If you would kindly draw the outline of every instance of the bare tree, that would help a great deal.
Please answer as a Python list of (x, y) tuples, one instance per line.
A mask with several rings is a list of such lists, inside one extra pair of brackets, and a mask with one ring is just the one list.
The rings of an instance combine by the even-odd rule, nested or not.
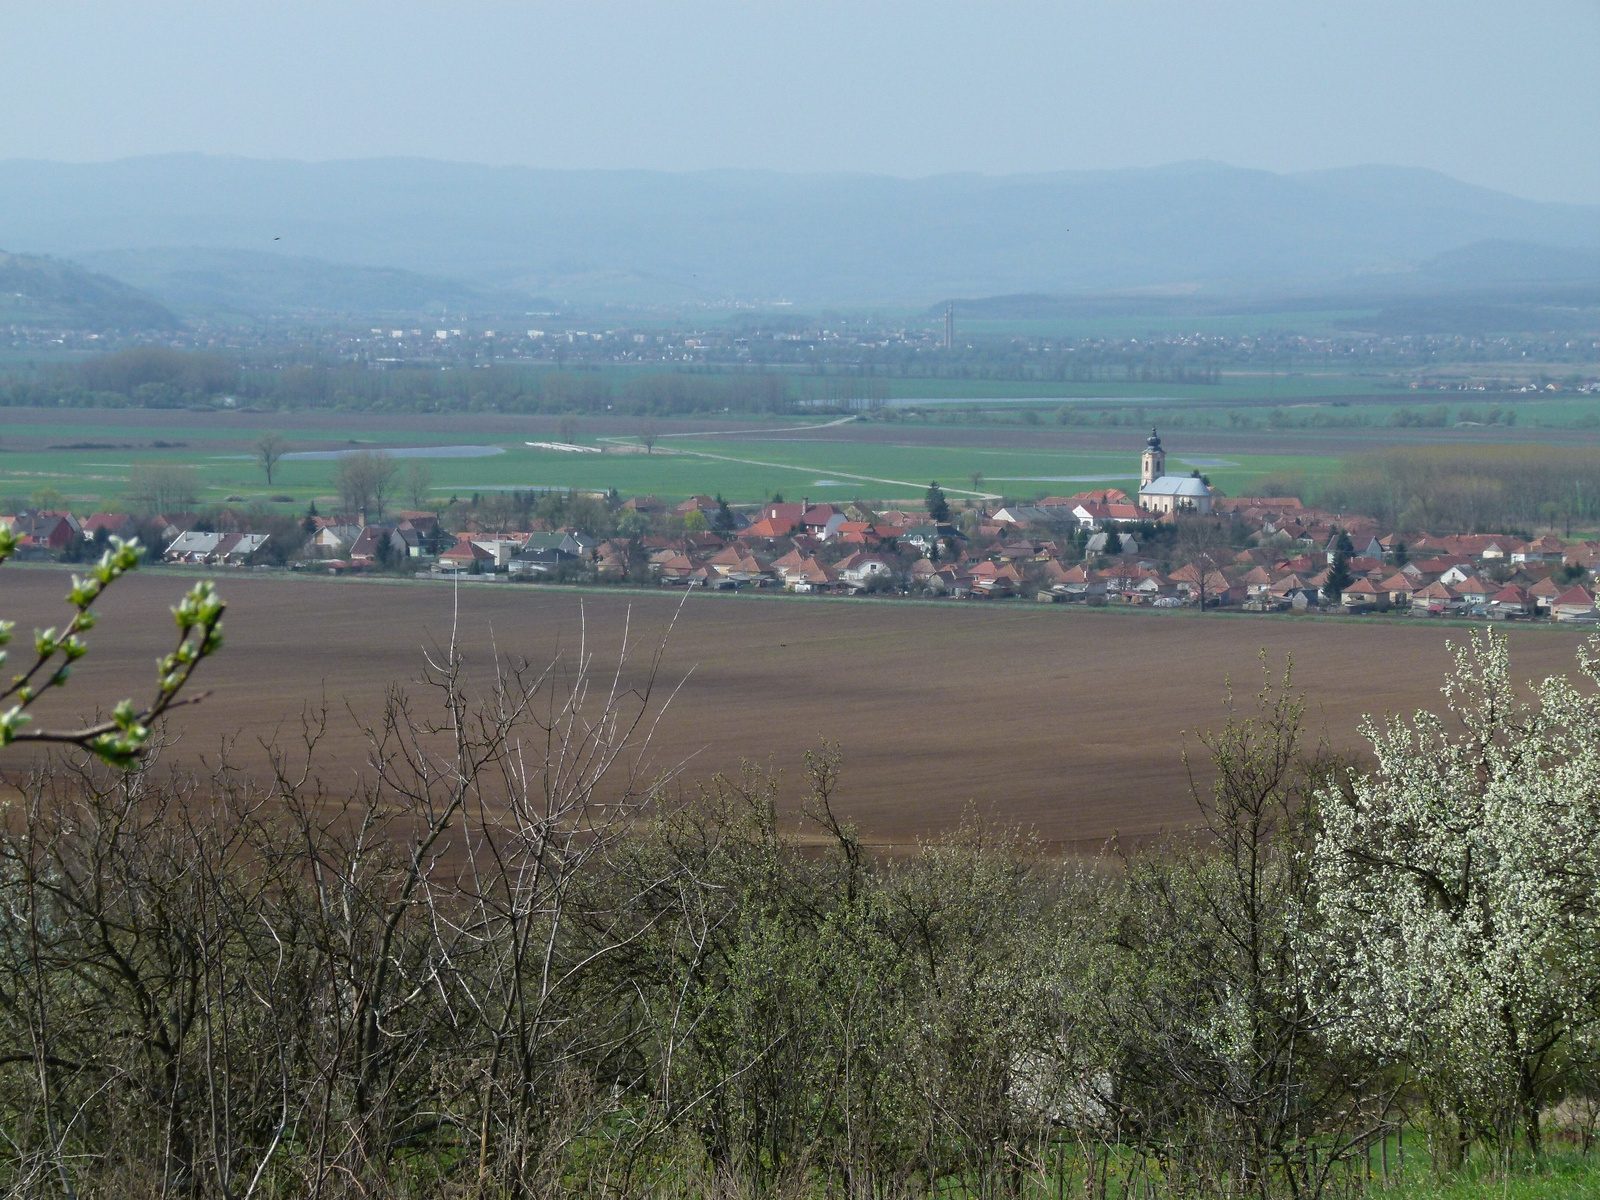
[(1192, 516), (1179, 519), (1177, 546), (1178, 554), (1195, 568), (1197, 579), (1195, 584), (1201, 612), (1205, 610), (1208, 594), (1214, 598), (1216, 590), (1213, 577), (1221, 578), (1221, 561), (1228, 544), (1226, 532), (1218, 519), (1206, 516)]
[(432, 481), (431, 468), (425, 459), (413, 457), (407, 460), (404, 476), (404, 485), (414, 510), (422, 509), (427, 500)]
[(558, 437), (561, 442), (569, 444), (573, 442), (577, 433), (577, 423), (576, 418), (570, 415), (563, 415), (558, 424)]
[(283, 435), (276, 433), (269, 433), (260, 438), (255, 445), (256, 456), (264, 471), (268, 485), (272, 485), (274, 472), (279, 461), (287, 450), (287, 442)]
[(136, 511), (146, 514), (185, 512), (198, 504), (200, 490), (198, 474), (194, 468), (168, 464), (135, 466), (130, 470), (128, 487), (125, 495), (128, 502)]
[(636, 434), (639, 441), (646, 449), (648, 454), (653, 453), (653, 449), (660, 436), (660, 428), (654, 420), (646, 420), (637, 427)]
[(348, 515), (365, 513), (369, 516), (381, 518), (387, 496), (391, 492), (397, 471), (396, 461), (393, 457), (380, 451), (359, 451), (341, 456), (335, 472), (334, 482)]

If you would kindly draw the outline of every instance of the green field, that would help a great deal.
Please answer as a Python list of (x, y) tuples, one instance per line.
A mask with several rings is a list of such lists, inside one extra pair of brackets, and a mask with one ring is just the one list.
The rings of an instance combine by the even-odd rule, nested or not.
[[(1010, 395), (870, 414), (858, 429), (811, 430), (826, 419), (737, 417), (658, 422), (662, 436), (653, 454), (625, 453), (641, 419), (616, 416), (582, 422), (576, 440), (607, 449), (605, 454), (579, 455), (531, 449), (524, 442), (556, 437), (557, 418), (508, 414), (396, 415), (318, 410), (273, 414), (238, 412), (0, 410), (0, 503), (10, 506), (59, 499), (79, 508), (117, 504), (137, 466), (166, 463), (195, 469), (204, 504), (285, 496), (296, 506), (333, 497), (336, 465), (331, 459), (283, 461), (270, 487), (249, 451), (264, 429), (282, 432), (296, 451), (336, 451), (372, 447), (483, 446), (499, 451), (486, 458), (428, 457), (431, 502), (498, 489), (572, 488), (680, 498), (700, 491), (751, 504), (781, 491), (788, 498), (902, 500), (915, 498), (935, 478), (955, 496), (977, 493), (1017, 499), (1133, 484), (1147, 422), (1160, 423), (1175, 471), (1201, 470), (1228, 495), (1248, 494), (1265, 475), (1294, 471), (1312, 485), (1338, 472), (1343, 456), (1401, 441), (1592, 441), (1600, 424), (1600, 396), (1567, 393), (1502, 397), (1456, 392), (1413, 392), (1385, 397), (1232, 400), (1213, 389), (1191, 388), (1200, 395), (1061, 407), (1075, 423), (1065, 427), (1051, 408), (1015, 402), (1038, 386), (1012, 383), (993, 387)], [(1491, 405), (1515, 416), (1515, 425), (1456, 427), (1457, 420), (1480, 419)], [(1278, 378), (1273, 387), (1348, 385), (1352, 376)], [(1420, 413), (1437, 417), (1442, 406), (1445, 424), (1415, 425)], [(945, 381), (937, 391), (959, 391), (959, 381)], [(1393, 428), (1398, 415), (1414, 423)]]
[[(804, 431), (775, 432), (770, 438), (666, 437), (652, 454), (617, 452), (581, 455), (533, 449), (516, 440), (472, 436), (471, 421), (463, 421), (458, 436), (446, 439), (407, 432), (377, 440), (375, 426), (345, 430), (295, 430), (291, 418), (284, 433), (297, 445), (492, 445), (501, 451), (489, 457), (428, 459), (433, 500), (497, 489), (570, 488), (673, 497), (720, 492), (734, 502), (758, 502), (779, 491), (791, 499), (916, 498), (931, 479), (939, 479), (954, 496), (974, 492), (972, 473), (983, 475), (976, 492), (1023, 498), (1137, 484), (1137, 438), (1126, 452), (1055, 451), (1044, 449), (860, 443), (805, 438)], [(0, 455), (0, 498), (24, 499), (54, 492), (76, 506), (113, 504), (122, 496), (134, 467), (158, 463), (196, 468), (205, 503), (216, 504), (233, 495), (253, 500), (284, 494), (298, 504), (333, 496), (334, 460), (283, 460), (270, 486), (231, 430), (227, 441), (190, 432), (181, 448), (14, 450)], [(1338, 469), (1332, 456), (1232, 454), (1225, 458), (1200, 455), (1190, 464), (1174, 449), (1171, 470), (1203, 469), (1222, 490), (1238, 495), (1265, 474), (1291, 469), (1319, 477)], [(96, 430), (96, 441), (150, 440), (150, 429), (108, 424)], [(11, 425), (7, 434), (50, 437), (52, 427)], [(81, 428), (71, 431), (75, 441), (84, 440)]]

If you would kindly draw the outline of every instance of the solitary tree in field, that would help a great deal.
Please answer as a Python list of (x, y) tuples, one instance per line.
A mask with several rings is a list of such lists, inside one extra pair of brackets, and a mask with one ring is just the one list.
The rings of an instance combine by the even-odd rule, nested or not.
[(950, 515), (950, 510), (945, 494), (937, 481), (931, 481), (925, 497), (925, 505), (931, 520), (937, 523), (948, 522)]
[(648, 454), (653, 453), (653, 448), (660, 436), (660, 430), (655, 422), (647, 420), (640, 425), (637, 430), (638, 441), (645, 446)]
[(558, 427), (558, 438), (562, 443), (571, 444), (574, 440), (577, 430), (577, 422), (573, 416), (567, 415), (560, 419)]
[(279, 433), (269, 433), (258, 439), (255, 448), (256, 456), (264, 471), (267, 484), (272, 485), (274, 472), (279, 461), (283, 456), (287, 448), (286, 439)]
[(976, 492), (981, 490), (981, 486), (984, 479), (983, 473), (979, 470), (975, 470), (970, 473), (968, 477), (972, 490)]

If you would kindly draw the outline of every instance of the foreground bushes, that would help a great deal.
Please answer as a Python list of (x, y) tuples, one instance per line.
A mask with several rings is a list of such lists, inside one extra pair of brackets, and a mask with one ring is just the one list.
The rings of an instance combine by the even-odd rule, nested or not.
[(1595, 708), (1589, 693), (1552, 682), (1532, 707), (1519, 707), (1505, 682), (1504, 644), (1488, 639), (1462, 655), (1451, 697), (1466, 722), (1459, 736), (1429, 720), (1379, 733), (1379, 770), (1355, 774), (1304, 738), (1294, 695), (1270, 686), (1202, 743), (1198, 833), (1082, 865), (1054, 862), (976, 819), (903, 860), (874, 861), (839, 814), (839, 755), (828, 747), (808, 760), (798, 833), (779, 827), (777, 777), (754, 767), (686, 791), (647, 757), (661, 702), (652, 661), (597, 673), (588, 649), (540, 671), (506, 669), (475, 699), (452, 650), (430, 668), (435, 700), (422, 708), (398, 692), (368, 734), (369, 762), (357, 786), (330, 791), (316, 774), (321, 718), (255, 782), (224, 767), (199, 780), (61, 764), (25, 780), (0, 842), (0, 1181), (14, 1194), (255, 1196), (592, 1195), (1344, 1195), (1422, 1161), (1539, 1147), (1541, 1115), (1559, 1104), (1566, 1126), (1593, 1130)]

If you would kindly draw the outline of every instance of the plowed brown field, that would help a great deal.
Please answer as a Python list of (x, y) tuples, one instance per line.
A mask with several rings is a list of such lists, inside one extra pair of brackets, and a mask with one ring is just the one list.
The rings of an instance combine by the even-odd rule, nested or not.
[[(1220, 724), (1226, 678), (1246, 693), (1258, 686), (1262, 648), (1276, 665), (1291, 651), (1316, 725), (1339, 747), (1357, 749), (1360, 714), (1438, 705), (1447, 638), (1467, 632), (1423, 620), (1340, 621), (1089, 610), (1022, 604), (849, 603), (696, 595), (686, 602), (665, 656), (664, 676), (688, 678), (661, 727), (654, 757), (663, 766), (688, 758), (688, 775), (707, 775), (749, 756), (790, 768), (823, 736), (839, 739), (847, 756), (843, 807), (875, 844), (901, 844), (953, 825), (967, 805), (1031, 827), (1056, 846), (1091, 847), (1112, 833), (1139, 835), (1183, 823), (1191, 813), (1181, 755), (1185, 732)], [(200, 670), (211, 699), (174, 717), (184, 755), (211, 754), (224, 734), (235, 734), (243, 753), (281, 728), (297, 730), (300, 708), (325, 696), (335, 711), (330, 756), (351, 759), (359, 755), (354, 725), (342, 710), (375, 715), (388, 684), (416, 680), (424, 646), (448, 638), (454, 599), (449, 585), (217, 575), (229, 605), (224, 652)], [(588, 593), (503, 584), (460, 587), (461, 638), (472, 670), (487, 671), (491, 645), (537, 662), (576, 642), (581, 608), (602, 660), (613, 654), (630, 604), (635, 636), (654, 641), (677, 609), (681, 596), (642, 592)], [(169, 647), (168, 607), (189, 583), (183, 576), (144, 571), (118, 584), (105, 600), (90, 656), (67, 689), (38, 710), (41, 721), (149, 687), (155, 655)], [(0, 571), (0, 610), (23, 630), (62, 621), (66, 571), (8, 565)], [(1570, 669), (1581, 632), (1562, 628), (1513, 629), (1513, 663), (1524, 678)]]

